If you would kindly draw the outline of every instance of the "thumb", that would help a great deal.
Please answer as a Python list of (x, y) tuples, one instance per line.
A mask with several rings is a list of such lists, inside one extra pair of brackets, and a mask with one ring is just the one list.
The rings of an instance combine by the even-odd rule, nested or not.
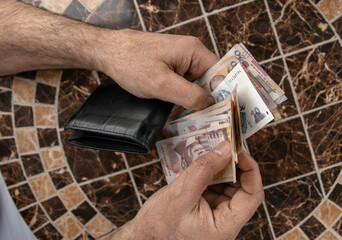
[(201, 156), (194, 161), (174, 182), (175, 188), (182, 189), (181, 192), (182, 198), (190, 204), (196, 204), (200, 198), (202, 194), (214, 176), (223, 169), (224, 169), (231, 159), (231, 149), (230, 142), (225, 141), (221, 143), (211, 151)]

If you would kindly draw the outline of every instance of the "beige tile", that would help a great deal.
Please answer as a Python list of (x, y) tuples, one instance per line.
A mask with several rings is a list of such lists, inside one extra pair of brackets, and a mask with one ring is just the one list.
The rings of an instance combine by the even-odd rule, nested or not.
[(327, 200), (315, 211), (315, 215), (323, 221), (326, 225), (331, 226), (331, 225), (339, 216), (341, 212), (340, 208), (336, 207), (330, 200)]
[(16, 77), (14, 78), (13, 87), (13, 103), (19, 103), (29, 104), (34, 102), (35, 86), (36, 85), (34, 81), (32, 81), (21, 79)]
[(72, 0), (42, 0), (41, 2), (41, 6), (52, 12), (60, 14), (62, 14), (67, 7), (68, 7)]
[(41, 153), (42, 159), (46, 169), (49, 170), (50, 170), (64, 166), (66, 164), (62, 151), (59, 147), (57, 147), (52, 149), (42, 150)]
[(36, 130), (32, 128), (19, 128), (15, 130), (16, 134), (16, 139), (18, 147), (19, 153), (23, 154), (24, 153), (28, 152), (37, 151), (38, 149), (38, 142), (37, 137)]
[(342, 174), (339, 179), (339, 182), (342, 183)]
[(55, 224), (62, 234), (69, 239), (74, 239), (82, 228), (81, 226), (73, 216), (69, 213), (67, 213), (56, 221)]
[(36, 105), (35, 108), (35, 118), (36, 126), (56, 126), (56, 110), (54, 106), (44, 106)]
[(283, 237), (283, 240), (306, 240), (305, 236), (302, 231), (297, 228), (296, 229), (290, 232)]
[(90, 232), (89, 233), (96, 238), (112, 230), (113, 227), (111, 223), (103, 216), (99, 214), (98, 214), (86, 225), (86, 229)]
[(322, 0), (318, 5), (319, 9), (321, 10), (328, 20), (331, 20), (338, 16), (342, 13), (342, 1), (340, 0)]
[(37, 72), (37, 76), (36, 77), (37, 81), (53, 85), (57, 86), (59, 83), (61, 77), (62, 71), (60, 70), (42, 70)]
[(90, 10), (95, 10), (96, 7), (100, 5), (103, 1), (104, 0), (81, 0), (82, 3)]
[(317, 239), (320, 240), (338, 240), (338, 239), (334, 234), (329, 231), (327, 231), (319, 238)]
[(73, 184), (59, 191), (59, 195), (61, 198), (66, 207), (69, 209), (73, 208), (75, 206), (85, 200), (85, 198), (84, 196), (76, 184)]
[(53, 194), (55, 193), (52, 183), (49, 177), (45, 174), (44, 175), (40, 175), (34, 178), (29, 179), (29, 182), (37, 200), (39, 201), (45, 199), (49, 197)]

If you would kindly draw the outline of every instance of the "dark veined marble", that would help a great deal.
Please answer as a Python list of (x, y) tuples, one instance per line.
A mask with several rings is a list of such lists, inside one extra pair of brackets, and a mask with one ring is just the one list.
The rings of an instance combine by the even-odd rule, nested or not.
[(33, 126), (34, 124), (33, 115), (33, 111), (31, 106), (26, 106), (14, 105), (14, 111), (15, 127), (22, 127)]
[(150, 196), (164, 186), (167, 185), (160, 163), (156, 163), (151, 165), (140, 168), (136, 170), (132, 171), (140, 196), (143, 202), (147, 200)]
[(336, 203), (338, 205), (342, 208), (342, 184), (337, 184), (332, 191), (329, 196), (329, 199)]
[(77, 20), (81, 21), (85, 21), (85, 20), (90, 13), (83, 5), (79, 0), (72, 0), (72, 1), (68, 7), (65, 10), (63, 14), (63, 15), (71, 18)]
[(5, 136), (13, 136), (12, 116), (10, 115), (0, 114), (0, 137)]
[(59, 145), (57, 134), (57, 132), (55, 128), (46, 128), (42, 129), (38, 128), (37, 131), (38, 136), (39, 144), (41, 148), (46, 147), (50, 147)]
[(314, 170), (314, 166), (309, 148), (301, 122), (299, 118), (292, 120), (259, 130), (256, 134), (247, 139), (247, 141), (251, 155), (255, 158), (259, 165), (264, 185), (267, 185), (281, 181), (310, 172)]
[(318, 179), (316, 173), (303, 178), (276, 186), (265, 190), (265, 198), (266, 203), (273, 227), (276, 237), (286, 232), (296, 225), (315, 209), (322, 199), (321, 189), (320, 188)]
[(53, 104), (55, 103), (56, 91), (56, 87), (55, 87), (40, 83), (37, 83), (36, 94), (35, 98), (35, 102), (40, 103)]
[(295, 0), (291, 1), (283, 0), (277, 1), (268, 1), (271, 13), (279, 38), (284, 54), (325, 40), (331, 39), (334, 35), (328, 24), (315, 8), (309, 1)]
[(64, 205), (58, 196), (56, 196), (42, 202), (42, 204), (45, 209), (47, 213), (51, 218), (53, 220), (55, 220), (62, 216), (63, 214), (67, 212), (67, 211)]
[(35, 202), (36, 202), (36, 200), (29, 185), (30, 184), (24, 183), (20, 185), (10, 189), (9, 188), (9, 192), (17, 208), (19, 209), (29, 205)]
[(313, 149), (315, 153), (316, 159), (319, 167), (325, 167), (341, 161), (342, 157), (341, 147), (342, 145), (342, 127), (341, 123), (342, 115), (342, 110), (341, 108), (342, 104), (338, 104), (329, 107), (309, 114), (305, 116), (305, 119), (308, 130), (312, 144)]
[(62, 131), (60, 133), (62, 141), (65, 154), (71, 170), (77, 182), (82, 182), (102, 176), (124, 169), (125, 167), (124, 161), (121, 155), (117, 155), (113, 152), (107, 151), (100, 151), (87, 148), (83, 148), (72, 145), (67, 142), (67, 141), (72, 131)]
[(35, 205), (28, 208), (20, 212), (21, 215), (31, 230), (35, 230), (37, 228), (41, 226), (48, 221), (49, 221), (47, 216), (45, 214), (41, 208), (38, 204), (35, 204)]
[(87, 201), (84, 201), (83, 203), (79, 205), (76, 209), (72, 210), (72, 212), (75, 216), (81, 223), (85, 225), (90, 219), (96, 215), (96, 211), (93, 208)]
[(0, 89), (0, 111), (7, 112), (11, 112), (11, 108), (12, 92), (11, 90)]
[(272, 236), (271, 231), (269, 227), (267, 218), (263, 206), (261, 205), (257, 210), (252, 217), (241, 230), (239, 234), (236, 239), (239, 240), (246, 240), (263, 239), (265, 240), (272, 239)]
[(210, 38), (210, 36), (205, 22), (204, 19), (202, 19), (183, 25), (180, 26), (167, 31), (164, 33), (174, 34), (185, 35), (189, 35), (194, 36), (200, 39), (203, 44), (211, 51), (214, 52), (214, 48)]
[(48, 224), (39, 230), (40, 231), (35, 232), (35, 236), (36, 236), (38, 240), (58, 240), (63, 239), (63, 237), (55, 227), (50, 223)]
[(32, 154), (28, 155), (25, 155), (21, 156), (21, 158), (24, 168), (25, 172), (27, 177), (30, 177), (40, 173), (44, 172), (44, 170), (39, 154)]
[(303, 231), (308, 237), (310, 239), (316, 239), (320, 234), (326, 230), (326, 228), (317, 220), (315, 216), (312, 216), (299, 227), (303, 230)]
[(15, 142), (16, 141), (12, 138), (8, 139), (4, 139), (0, 140), (0, 162), (8, 160), (17, 158), (18, 156)]
[(14, 162), (12, 162), (7, 164), (1, 165), (0, 166), (1, 173), (5, 181), (7, 186), (9, 186), (24, 181), (25, 179), (22, 167), (18, 161)]
[(200, 7), (199, 2), (195, 0), (177, 0), (161, 1), (137, 0), (145, 24), (148, 31), (155, 31), (184, 21), (200, 15), (202, 14)]
[(124, 224), (135, 216), (138, 211), (140, 207), (130, 179), (128, 174), (124, 173), (119, 175), (87, 184), (82, 186), (84, 192), (95, 207), (109, 220), (118, 227)]
[(16, 76), (27, 79), (31, 80), (35, 80), (37, 72), (38, 71), (26, 71), (28, 72), (23, 72), (16, 74)]
[(210, 16), (209, 19), (220, 55), (221, 57), (235, 44), (242, 42), (257, 60), (260, 61), (279, 55), (279, 51), (277, 46), (276, 41), (266, 10), (263, 0), (259, 0)]
[(84, 232), (74, 239), (77, 240), (95, 240), (95, 238), (91, 236), (88, 232), (84, 231), (86, 232)]
[(158, 159), (159, 158), (157, 152), (155, 148), (154, 148), (149, 155), (143, 155), (129, 154), (125, 154), (128, 164), (131, 167), (144, 163), (154, 160)]
[(203, 4), (204, 7), (206, 12), (210, 12), (214, 10), (219, 9), (223, 7), (230, 6), (244, 1), (246, 0), (202, 0)]
[(91, 13), (86, 22), (100, 27), (114, 29), (119, 29), (128, 28), (132, 29), (141, 30), (141, 26), (134, 4), (133, 0), (104, 0), (96, 9), (95, 11)]
[(321, 172), (321, 177), (325, 190), (326, 194), (328, 194), (336, 180), (339, 175), (340, 172), (342, 168), (341, 166), (336, 167), (332, 168), (331, 168)]
[(287, 58), (286, 59), (292, 79), (293, 83), (302, 111), (306, 111), (330, 103), (335, 102), (342, 99), (342, 66), (341, 68), (342, 57), (341, 53), (342, 49), (338, 41), (337, 41), (306, 51), (294, 55)]
[(12, 88), (13, 82), (13, 75), (9, 75), (7, 76), (0, 76), (0, 87), (11, 88)]
[(342, 17), (339, 18), (332, 23), (335, 28), (335, 29), (337, 33), (338, 34), (339, 34), (341, 38), (342, 36)]
[(57, 169), (49, 172), (50, 177), (56, 188), (56, 189), (60, 189), (74, 182), (73, 181), (73, 180), (70, 173), (65, 166), (61, 168)]

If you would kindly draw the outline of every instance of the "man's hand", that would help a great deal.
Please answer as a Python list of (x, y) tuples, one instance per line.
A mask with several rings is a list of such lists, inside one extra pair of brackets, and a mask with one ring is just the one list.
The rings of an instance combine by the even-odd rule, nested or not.
[(146, 98), (156, 98), (175, 103), (184, 107), (197, 110), (202, 109), (215, 102), (209, 93), (187, 80), (186, 78), (192, 80), (200, 76), (210, 67), (218, 61), (218, 57), (209, 51), (196, 37), (150, 33), (146, 33), (130, 30), (112, 30), (99, 28), (59, 16), (14, 0), (0, 0), (0, 57), (0, 76), (24, 71), (33, 70), (61, 68), (81, 68), (101, 71), (107, 74), (126, 90), (139, 97)]
[(264, 198), (263, 188), (260, 174), (258, 166), (254, 159), (245, 151), (240, 153), (238, 166), (240, 170), (239, 175), (239, 181), (234, 184), (220, 184), (207, 187), (213, 176), (221, 170), (231, 159), (230, 143), (223, 142), (212, 151), (200, 157), (195, 161), (171, 184), (163, 188), (150, 197), (143, 206), (134, 219), (119, 229), (106, 239), (214, 239), (234, 239), (244, 225), (252, 216), (257, 208), (262, 202)]

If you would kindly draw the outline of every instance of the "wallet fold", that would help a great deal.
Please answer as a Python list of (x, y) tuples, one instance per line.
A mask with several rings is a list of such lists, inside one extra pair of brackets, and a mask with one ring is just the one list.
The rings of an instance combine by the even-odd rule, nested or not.
[(72, 144), (77, 146), (96, 149), (139, 154), (149, 154), (153, 148), (172, 110), (173, 104), (159, 100), (153, 99), (143, 99), (136, 97), (123, 89), (111, 79), (105, 79), (95, 90), (76, 113), (67, 122), (65, 129), (72, 129), (73, 131), (68, 141)]

